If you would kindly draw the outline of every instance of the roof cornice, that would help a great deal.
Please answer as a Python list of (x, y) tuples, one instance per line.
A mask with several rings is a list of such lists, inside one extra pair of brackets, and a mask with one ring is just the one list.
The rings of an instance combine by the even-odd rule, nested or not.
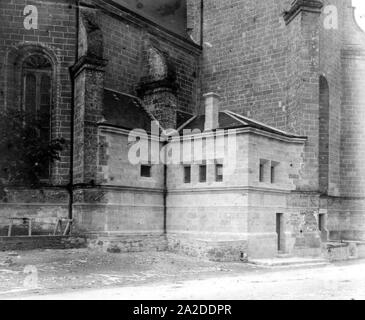
[(286, 24), (288, 25), (299, 13), (304, 12), (308, 12), (320, 14), (323, 6), (323, 4), (321, 0), (294, 0), (289, 10), (284, 12), (283, 16)]

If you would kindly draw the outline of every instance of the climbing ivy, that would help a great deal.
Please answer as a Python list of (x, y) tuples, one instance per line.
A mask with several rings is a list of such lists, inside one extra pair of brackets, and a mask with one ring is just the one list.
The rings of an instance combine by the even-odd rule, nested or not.
[(38, 187), (41, 183), (41, 178), (46, 170), (48, 170), (49, 164), (60, 159), (60, 154), (65, 144), (65, 139), (61, 138), (50, 140), (40, 139), (40, 131), (42, 127), (42, 120), (20, 111), (8, 110), (0, 112), (0, 199), (4, 191), (4, 185), (19, 185), (31, 187)]

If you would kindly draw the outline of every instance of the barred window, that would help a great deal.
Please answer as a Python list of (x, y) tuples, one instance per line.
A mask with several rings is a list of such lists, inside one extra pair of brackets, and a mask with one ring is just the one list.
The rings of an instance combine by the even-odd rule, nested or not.
[(223, 182), (223, 164), (218, 163), (215, 168), (216, 170), (216, 182)]

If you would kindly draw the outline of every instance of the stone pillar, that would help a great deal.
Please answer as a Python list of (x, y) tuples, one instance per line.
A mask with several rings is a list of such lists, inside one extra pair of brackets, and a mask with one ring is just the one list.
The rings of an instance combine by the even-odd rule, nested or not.
[(307, 136), (308, 138), (303, 156), (304, 160), (297, 189), (301, 191), (318, 191), (319, 187), (319, 80), (319, 42), (320, 20), (321, 9), (323, 5), (321, 1), (315, 0), (295, 0), (292, 4), (290, 9), (284, 15), (284, 19), (287, 25), (290, 44), (288, 51), (288, 118), (289, 116), (288, 126), (290, 130), (298, 134)]
[(177, 99), (174, 88), (171, 87), (170, 84), (164, 83), (150, 83), (148, 84), (143, 84), (139, 91), (139, 95), (142, 99), (145, 106), (148, 110), (159, 122), (162, 128), (167, 129), (176, 129), (176, 123)]
[[(283, 15), (287, 26), (289, 39), (288, 54), (287, 79), (288, 95), (288, 126), (291, 131), (308, 137), (302, 157), (302, 162), (300, 170), (300, 176), (295, 185), (300, 194), (293, 194), (289, 196), (289, 203), (296, 215), (292, 241), (294, 246), (291, 253), (301, 255), (321, 255), (321, 239), (316, 218), (319, 210), (319, 108), (319, 67), (320, 57), (319, 53), (320, 19), (321, 9), (323, 5), (321, 1), (315, 0), (295, 0), (288, 11)], [(297, 199), (293, 203), (290, 198)]]
[(101, 31), (96, 22), (96, 14), (95, 10), (89, 9), (80, 11), (79, 55), (77, 63), (73, 66), (71, 70), (74, 82), (75, 97), (74, 104), (74, 184), (79, 184), (94, 185), (97, 181), (97, 158), (98, 142), (97, 123), (103, 119), (102, 114), (103, 106), (104, 84), (104, 69), (107, 63), (103, 58), (103, 44)]
[(152, 115), (159, 121), (161, 126), (165, 129), (176, 129), (177, 98), (176, 93), (178, 87), (176, 83), (176, 77), (174, 68), (169, 61), (169, 57), (165, 53), (149, 44), (147, 44), (147, 48), (145, 51), (145, 58), (143, 74), (139, 85), (137, 89), (138, 96), (142, 99), (145, 106)]
[(187, 0), (187, 32), (192, 41), (196, 42), (195, 43), (200, 45), (202, 40), (201, 38), (202, 34), (202, 29), (201, 31), (202, 23), (202, 0)]

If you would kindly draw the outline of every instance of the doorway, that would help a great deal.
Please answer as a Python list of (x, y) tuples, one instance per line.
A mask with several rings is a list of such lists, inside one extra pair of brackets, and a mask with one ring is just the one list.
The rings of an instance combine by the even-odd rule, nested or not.
[(283, 247), (284, 224), (283, 223), (283, 214), (281, 213), (277, 213), (276, 216), (276, 224), (277, 240), (277, 244), (278, 252), (282, 252), (284, 248)]

